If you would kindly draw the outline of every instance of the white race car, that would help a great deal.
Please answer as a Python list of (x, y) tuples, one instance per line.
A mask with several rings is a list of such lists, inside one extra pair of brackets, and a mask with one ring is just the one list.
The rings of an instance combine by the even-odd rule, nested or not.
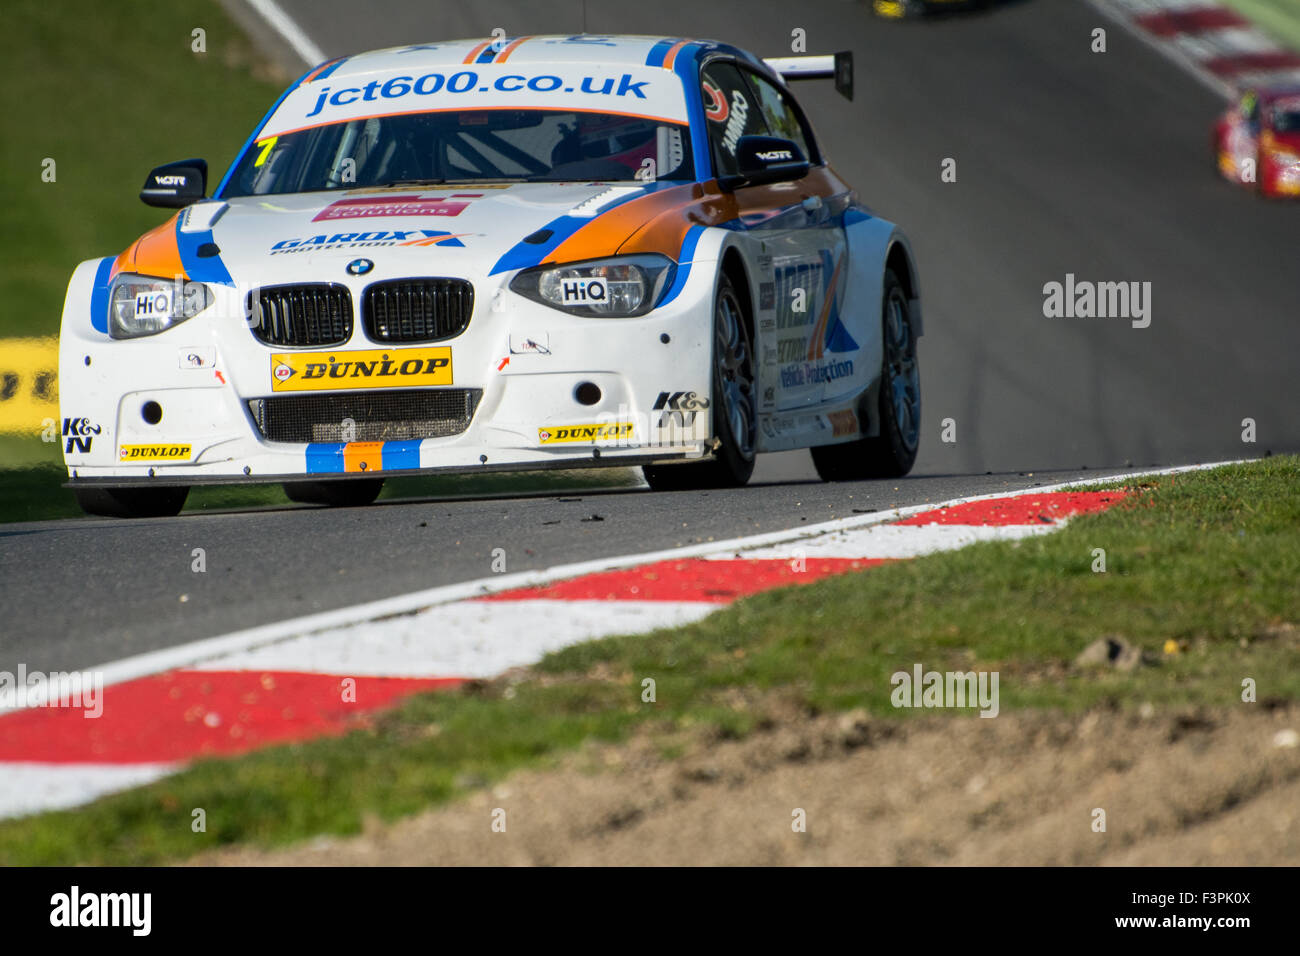
[(331, 60), (307, 73), (271, 108), (211, 195), (203, 160), (174, 162), (151, 171), (140, 198), (180, 212), (117, 255), (82, 262), (72, 276), (61, 320), (60, 389), (68, 482), (86, 512), (124, 516), (175, 515), (195, 484), (281, 482), (293, 501), (362, 505), (374, 500), (386, 475), (639, 465), (654, 490), (744, 484), (758, 453), (808, 447), (827, 481), (906, 474), (915, 459), (921, 410), (915, 338), (921, 334), (918, 279), (908, 242), (896, 225), (874, 216), (829, 166), (786, 80), (828, 76), (851, 98), (851, 56), (762, 59), (719, 42), (581, 35), (420, 44)]

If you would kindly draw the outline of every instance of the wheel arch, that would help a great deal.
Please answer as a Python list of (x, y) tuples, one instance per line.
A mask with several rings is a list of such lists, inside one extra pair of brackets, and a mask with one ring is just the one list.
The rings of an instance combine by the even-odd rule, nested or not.
[(719, 276), (725, 275), (729, 278), (741, 299), (744, 310), (743, 315), (750, 338), (751, 347), (756, 346), (755, 329), (754, 291), (751, 287), (749, 271), (745, 264), (743, 253), (734, 245), (730, 245), (724, 250), (720, 263)]
[(919, 277), (910, 245), (900, 232), (894, 236), (889, 245), (885, 260), (885, 269), (893, 271), (902, 285), (909, 301), (910, 316), (915, 328), (915, 335), (919, 337), (923, 334), (923, 326)]

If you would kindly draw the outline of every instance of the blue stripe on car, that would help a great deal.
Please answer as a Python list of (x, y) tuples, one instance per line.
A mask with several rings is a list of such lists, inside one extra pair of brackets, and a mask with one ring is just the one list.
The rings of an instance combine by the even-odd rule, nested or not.
[[(317, 442), (308, 444), (306, 450), (306, 473), (311, 474), (343, 474), (346, 468), (345, 451), (348, 443)], [(381, 449), (381, 470), (419, 469), (420, 440), (383, 441)]]
[(650, 67), (661, 67), (668, 51), (676, 41), (668, 39), (663, 39), (655, 43), (650, 50), (644, 65)]
[(261, 131), (272, 116), (290, 94), (300, 86), (316, 67), (313, 67), (285, 90), (263, 117), (238, 152), (234, 160), (228, 168), (213, 194), (213, 198), (220, 198), (247, 151), (256, 141)]
[(185, 216), (177, 216), (175, 228), (178, 248), (184, 270), (190, 280), (218, 284), (233, 285), (233, 280), (221, 259), (219, 254), (206, 257), (198, 255), (199, 248), (208, 243), (215, 245), (211, 229), (201, 232), (183, 232), (181, 226)]
[[(643, 191), (628, 194), (610, 202), (602, 208), (596, 217), (581, 217), (566, 215), (559, 217), (537, 231), (551, 230), (553, 234), (543, 243), (528, 243), (521, 240), (501, 257), (493, 267), (489, 274), (494, 275), (502, 272), (527, 268), (538, 265), (564, 241), (570, 237), (579, 229), (605, 213), (623, 204), (660, 189), (684, 185), (680, 182), (668, 181), (641, 184)], [(616, 185), (632, 185), (629, 183), (620, 183)]]
[(688, 230), (678, 257), (678, 263), (672, 284), (664, 297), (655, 307), (659, 308), (671, 302), (680, 294), (686, 283), (697, 245), (704, 232), (704, 227), (699, 225), (692, 225)]
[(347, 56), (343, 56), (336, 59), (322, 70), (323, 71), (313, 78), (312, 82), (320, 81), (327, 78), (341, 66), (345, 62), (350, 58)]
[(115, 258), (110, 256), (100, 260), (93, 282), (90, 307), (91, 313), (91, 325), (94, 330), (101, 333), (107, 334), (108, 289), (112, 265)]
[(542, 228), (553, 232), (545, 242), (534, 244), (521, 241), (501, 256), (489, 274), (494, 275), (502, 272), (526, 268), (537, 265), (548, 255), (580, 228), (590, 222), (591, 218), (565, 215), (554, 220)]
[(306, 470), (307, 474), (341, 473), (344, 469), (344, 451), (345, 443), (309, 443), (306, 450)]
[(385, 441), (381, 450), (382, 469), (386, 471), (402, 469), (416, 469), (420, 468), (420, 440), (409, 440), (405, 441)]
[(703, 44), (692, 42), (684, 46), (675, 57), (673, 71), (682, 81), (687, 103), (687, 113), (697, 181), (703, 182), (713, 178), (711, 170), (712, 164), (699, 73), (698, 55), (704, 48)]

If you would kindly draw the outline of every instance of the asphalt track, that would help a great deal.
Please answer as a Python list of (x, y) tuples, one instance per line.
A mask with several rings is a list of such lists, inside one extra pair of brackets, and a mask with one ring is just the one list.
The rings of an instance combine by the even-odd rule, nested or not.
[[(799, 89), (832, 162), (879, 214), (902, 223), (913, 240), (922, 274), (926, 330), (921, 346), (924, 411), (923, 445), (914, 477), (896, 482), (830, 486), (815, 483), (805, 453), (769, 457), (748, 489), (705, 494), (584, 493), (579, 501), (533, 498), (390, 502), (367, 509), (224, 512), (140, 522), (83, 521), (3, 526), (0, 541), (0, 668), (58, 669), (83, 667), (252, 625), (485, 575), (495, 548), (503, 548), (511, 571), (776, 529), (872, 509), (1024, 487), (1126, 465), (1172, 465), (1300, 449), (1300, 417), (1294, 415), (1298, 345), (1297, 206), (1257, 201), (1212, 177), (1207, 142), (1219, 98), (1079, 0), (1026, 0), (973, 16), (900, 24), (876, 22), (858, 2), (656, 2), (588, 4), (586, 30), (723, 38), (767, 56), (787, 53), (792, 29), (805, 28), (810, 53), (852, 48), (857, 59), (857, 98), (850, 104), (817, 83)], [(327, 55), (445, 37), (578, 31), (581, 3), (354, 3), (349, 0), (284, 0), (283, 5)], [(1138, 330), (1122, 319), (1046, 319), (1041, 288), (1068, 273), (1087, 280), (1152, 282), (1152, 325)], [(1108, 53), (1090, 53), (1090, 33), (1098, 25), (1109, 29)], [(1241, 444), (1241, 419), (1258, 422), (1258, 445)], [(957, 159), (957, 183), (940, 182), (941, 160)], [(207, 573), (190, 571), (195, 547), (206, 549)], [(940, 442), (940, 422), (956, 421), (956, 443)]]

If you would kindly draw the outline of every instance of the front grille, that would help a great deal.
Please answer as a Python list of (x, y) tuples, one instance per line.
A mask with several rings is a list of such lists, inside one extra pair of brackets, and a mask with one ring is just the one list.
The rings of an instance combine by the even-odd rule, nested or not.
[(317, 347), (343, 344), (351, 338), (353, 326), (353, 311), (350, 290), (342, 284), (315, 284), (291, 285), (258, 288), (249, 293), (246, 304), (253, 334), (261, 341), (269, 345), (293, 347), (298, 346)]
[(405, 440), (444, 437), (460, 434), (468, 427), (482, 394), (482, 389), (445, 388), (432, 390), (412, 390), (341, 394), (281, 396), (252, 400), (248, 404), (257, 426), (266, 439), (276, 442), (328, 442)]
[(473, 287), (468, 281), (461, 279), (437, 278), (423, 278), (388, 281), (375, 283), (365, 289), (362, 300), (362, 315), (367, 336), (377, 342), (413, 343), (438, 341), (459, 335), (468, 327), (473, 307)]

